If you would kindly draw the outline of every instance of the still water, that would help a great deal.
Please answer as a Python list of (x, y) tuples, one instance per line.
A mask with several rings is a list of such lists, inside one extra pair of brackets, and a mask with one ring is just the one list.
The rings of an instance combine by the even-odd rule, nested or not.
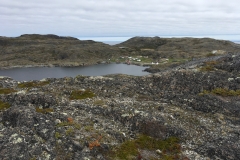
[(132, 65), (120, 64), (98, 64), (100, 65), (96, 65), (81, 67), (43, 67), (23, 68), (15, 68), (4, 70), (0, 70), (0, 76), (7, 76), (19, 81), (40, 80), (44, 78), (55, 78), (70, 77), (74, 77), (78, 75), (93, 76), (99, 76), (111, 74), (124, 74), (138, 76), (148, 75), (150, 73), (146, 72), (143, 72), (143, 70), (148, 67), (145, 67)]

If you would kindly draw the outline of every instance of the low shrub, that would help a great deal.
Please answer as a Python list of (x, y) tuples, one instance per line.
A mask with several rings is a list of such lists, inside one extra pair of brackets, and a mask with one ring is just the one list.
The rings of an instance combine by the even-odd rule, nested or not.
[(46, 85), (50, 83), (49, 81), (40, 81), (36, 82), (33, 81), (29, 82), (25, 82), (18, 84), (18, 87), (21, 88), (31, 88), (40, 87)]
[(0, 88), (0, 94), (9, 94), (14, 92), (18, 92), (17, 91), (11, 88)]
[(36, 112), (44, 114), (45, 114), (55, 111), (51, 108), (46, 108), (44, 109), (36, 107)]
[(92, 91), (88, 90), (83, 91), (81, 90), (75, 90), (74, 92), (73, 90), (69, 98), (71, 100), (83, 99), (90, 98), (94, 97), (95, 95)]
[(214, 66), (218, 64), (218, 62), (216, 61), (209, 61), (204, 63), (206, 64), (200, 68), (200, 71), (213, 71), (214, 70)]
[(222, 88), (216, 88), (212, 90), (211, 91), (203, 90), (204, 91), (198, 94), (201, 96), (207, 94), (212, 94), (221, 96), (225, 97), (230, 96), (239, 96), (240, 94), (240, 90), (236, 90), (235, 92), (235, 90), (231, 90)]
[(161, 159), (166, 160), (172, 160), (177, 159), (179, 158), (178, 153), (179, 155), (181, 151), (181, 147), (179, 143), (179, 139), (175, 137), (170, 137), (167, 139), (166, 140), (156, 139), (149, 136), (144, 135), (140, 135), (137, 139), (133, 140), (129, 140), (125, 142), (118, 147), (113, 151), (112, 152), (111, 150), (110, 157), (114, 158), (113, 157), (125, 160), (129, 159), (133, 159), (134, 156), (136, 160), (136, 158), (140, 153), (139, 154), (139, 149), (146, 149), (151, 151), (155, 151), (158, 149), (162, 151), (161, 158)]
[(10, 107), (10, 104), (5, 102), (2, 102), (0, 99), (0, 111), (7, 109)]

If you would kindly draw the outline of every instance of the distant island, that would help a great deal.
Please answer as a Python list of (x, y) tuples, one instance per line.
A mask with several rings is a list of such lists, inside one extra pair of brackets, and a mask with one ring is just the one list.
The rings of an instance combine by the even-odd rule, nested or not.
[(229, 41), (206, 38), (182, 38), (134, 37), (122, 43), (112, 46), (100, 42), (90, 41), (82, 41), (72, 37), (62, 37), (54, 35), (35, 35), (24, 35), (15, 38), (5, 37), (0, 37), (0, 68), (5, 69), (13, 67), (38, 66), (81, 66), (102, 63), (128, 63), (138, 65), (147, 65), (151, 67), (146, 71), (153, 73), (145, 76), (134, 76), (119, 74), (115, 74), (103, 76), (82, 76), (58, 78), (46, 78), (39, 81), (20, 82), (8, 77), (0, 76), (0, 159), (23, 159), (38, 160), (42, 159), (71, 160), (79, 159), (102, 160), (146, 160), (199, 160), (222, 159), (235, 160), (240, 159), (240, 64), (240, 45)]

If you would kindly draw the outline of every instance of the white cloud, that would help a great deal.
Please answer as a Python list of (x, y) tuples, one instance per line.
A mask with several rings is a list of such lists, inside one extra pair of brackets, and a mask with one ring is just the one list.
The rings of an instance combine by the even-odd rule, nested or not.
[(135, 36), (139, 35), (143, 36), (158, 35), (193, 35), (222, 34), (239, 34), (240, 22), (240, 11), (238, 8), (240, 1), (236, 0), (218, 0), (214, 1), (204, 0), (195, 1), (189, 0), (150, 0), (146, 1), (142, 0), (103, 0), (99, 1), (95, 0), (71, 0), (67, 1), (61, 0), (53, 0), (49, 1), (45, 0), (38, 1), (26, 0), (2, 0), (0, 3), (0, 35), (5, 36), (17, 36), (28, 33), (53, 34), (78, 37), (85, 36)]

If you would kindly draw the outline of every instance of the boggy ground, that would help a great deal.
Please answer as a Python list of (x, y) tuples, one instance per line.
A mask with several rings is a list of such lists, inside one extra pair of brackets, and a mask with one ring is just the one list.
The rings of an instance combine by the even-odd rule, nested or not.
[(73, 78), (67, 77), (59, 79), (46, 79), (41, 81), (25, 82), (19, 82), (6, 77), (0, 77), (0, 105), (1, 109), (0, 116), (0, 159), (139, 159), (184, 159), (202, 160), (217, 159), (230, 159), (235, 160), (240, 159), (240, 96), (240, 67), (239, 54), (227, 54), (218, 57), (196, 61), (151, 75), (140, 77), (121, 75), (112, 75), (95, 77), (79, 76)]

